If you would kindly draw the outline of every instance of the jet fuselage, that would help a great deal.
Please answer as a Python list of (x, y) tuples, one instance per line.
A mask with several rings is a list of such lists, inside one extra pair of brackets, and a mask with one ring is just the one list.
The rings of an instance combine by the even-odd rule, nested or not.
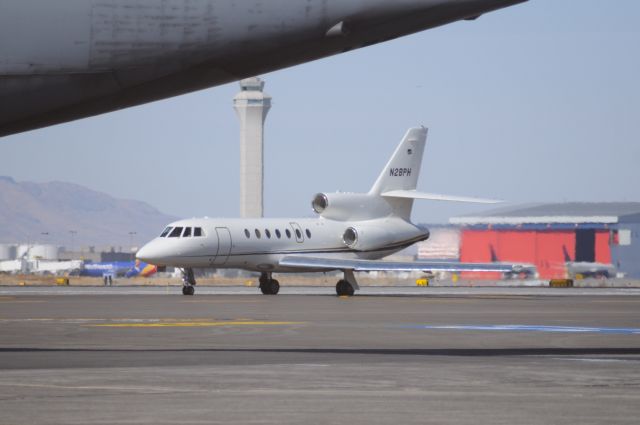
[[(397, 217), (390, 217), (362, 222), (346, 222), (314, 218), (292, 219), (214, 219), (210, 218), (188, 219), (169, 224), (163, 235), (152, 240), (138, 251), (137, 258), (154, 265), (184, 268), (230, 268), (264, 272), (301, 272), (301, 268), (291, 269), (279, 265), (282, 258), (293, 255), (333, 257), (337, 258), (377, 260), (428, 238), (429, 232)], [(393, 238), (378, 242), (373, 249), (359, 250), (348, 247), (343, 238), (345, 231), (350, 228), (359, 228), (364, 225), (384, 229)], [(306, 271), (319, 271), (315, 268)]]

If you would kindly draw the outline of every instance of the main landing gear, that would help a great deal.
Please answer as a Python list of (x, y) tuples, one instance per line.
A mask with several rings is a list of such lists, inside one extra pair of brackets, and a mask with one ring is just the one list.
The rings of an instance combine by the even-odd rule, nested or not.
[(183, 285), (182, 292), (184, 296), (190, 296), (194, 295), (196, 282), (193, 271), (194, 270), (190, 268), (186, 268), (182, 270)]
[(355, 291), (354, 287), (345, 280), (340, 280), (336, 285), (336, 292), (338, 296), (353, 296), (355, 292)]
[(262, 294), (267, 295), (277, 295), (279, 291), (280, 287), (278, 280), (273, 279), (271, 273), (265, 272), (261, 274), (259, 281)]
[(355, 290), (359, 290), (359, 286), (356, 280), (354, 275), (353, 270), (344, 270), (344, 279), (341, 279), (336, 285), (336, 292), (337, 296), (345, 296), (350, 297), (355, 294)]

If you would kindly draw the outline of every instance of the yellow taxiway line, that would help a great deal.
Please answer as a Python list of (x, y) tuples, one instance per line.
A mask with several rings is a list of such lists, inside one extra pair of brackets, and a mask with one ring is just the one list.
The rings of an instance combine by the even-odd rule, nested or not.
[(42, 303), (47, 302), (44, 300), (32, 300), (18, 299), (15, 297), (7, 296), (9, 297), (1, 296), (0, 297), (0, 302), (5, 303), (9, 303), (13, 304), (20, 303)]

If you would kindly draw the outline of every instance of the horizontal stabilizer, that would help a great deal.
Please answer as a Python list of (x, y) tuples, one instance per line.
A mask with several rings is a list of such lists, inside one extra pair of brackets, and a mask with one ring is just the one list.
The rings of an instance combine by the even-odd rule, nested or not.
[(384, 197), (418, 199), (429, 200), (459, 202), (489, 204), (496, 204), (504, 201), (499, 200), (454, 196), (429, 193), (420, 192), (413, 190), (394, 190), (380, 194)]
[(465, 271), (474, 272), (519, 272), (523, 267), (515, 264), (495, 263), (468, 263), (446, 262), (398, 262), (371, 260), (345, 259), (299, 256), (286, 256), (279, 262), (279, 266), (308, 269), (327, 270), (379, 271), (414, 271), (433, 272), (437, 271), (448, 272), (461, 272)]

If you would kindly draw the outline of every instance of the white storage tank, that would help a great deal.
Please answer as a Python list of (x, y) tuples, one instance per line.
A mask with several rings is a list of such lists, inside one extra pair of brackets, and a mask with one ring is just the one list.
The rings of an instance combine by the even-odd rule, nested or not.
[(59, 247), (53, 245), (45, 244), (39, 244), (33, 246), (30, 251), (29, 256), (32, 259), (55, 260), (59, 260)]
[(17, 257), (21, 258), (25, 257), (25, 259), (32, 260), (38, 259), (47, 260), (59, 260), (59, 254), (60, 248), (54, 245), (44, 244), (38, 244), (36, 245), (22, 245), (18, 246), (17, 251)]
[(16, 245), (8, 244), (0, 244), (0, 261), (14, 260), (16, 257)]
[(28, 259), (28, 254), (30, 250), (31, 245), (26, 244), (22, 244), (17, 246), (16, 253), (16, 258), (19, 259)]

